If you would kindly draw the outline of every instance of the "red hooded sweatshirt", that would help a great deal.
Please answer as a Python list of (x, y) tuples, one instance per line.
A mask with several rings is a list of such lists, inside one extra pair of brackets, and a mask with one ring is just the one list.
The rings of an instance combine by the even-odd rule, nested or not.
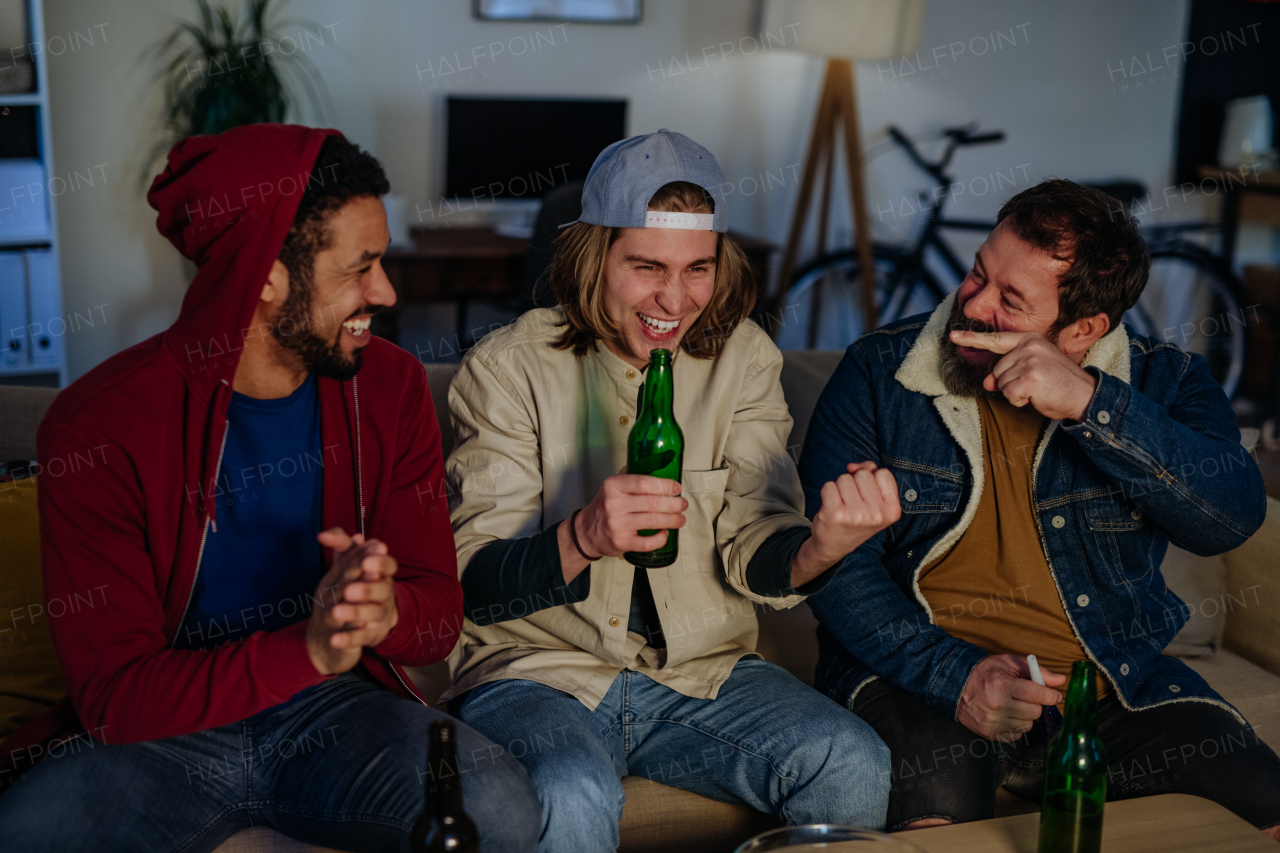
[[(96, 741), (119, 744), (183, 735), (244, 719), (326, 679), (313, 668), (305, 643), (306, 621), (211, 650), (176, 650), (172, 645), (192, 596), (207, 528), (216, 522), (215, 487), (237, 364), (262, 287), (286, 237), (323, 140), (337, 131), (264, 123), (188, 139), (175, 146), (147, 198), (158, 213), (158, 228), (199, 270), (170, 329), (112, 357), (62, 391), (38, 429), (39, 503), (46, 602), (92, 602), (51, 621), (51, 630), (70, 696), (0, 745), (0, 786), (6, 785), (70, 736), (86, 729)], [(363, 368), (350, 382), (317, 377), (323, 447), (337, 446), (322, 471), (323, 528), (336, 526), (384, 541), (400, 565), (394, 583), (400, 619), (381, 645), (365, 651), (358, 672), (406, 698), (422, 701), (401, 667), (426, 665), (448, 656), (462, 622), (462, 598), (444, 489), (440, 434), (424, 369), (414, 356), (376, 337), (364, 349)]]

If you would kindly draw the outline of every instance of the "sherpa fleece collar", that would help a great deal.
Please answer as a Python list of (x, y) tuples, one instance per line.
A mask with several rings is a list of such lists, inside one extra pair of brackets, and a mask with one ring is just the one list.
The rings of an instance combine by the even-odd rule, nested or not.
[[(934, 311), (895, 375), (896, 379), (907, 389), (935, 397), (947, 394), (939, 369), (942, 337), (957, 294), (953, 291)], [(1093, 366), (1128, 383), (1130, 379), (1129, 339), (1122, 323), (1095, 343), (1087, 353), (1081, 367)]]
[[(969, 500), (958, 523), (935, 543), (917, 566), (913, 583), (916, 598), (929, 610), (918, 583), (920, 571), (949, 550), (962, 536), (974, 517), (983, 488), (985, 470), (980, 416), (975, 398), (955, 396), (948, 393), (942, 380), (939, 365), (941, 342), (956, 296), (954, 291), (933, 312), (894, 377), (908, 390), (934, 397), (934, 405), (951, 434), (967, 455), (974, 481)], [(1127, 383), (1131, 377), (1128, 335), (1122, 323), (1094, 344), (1086, 354), (1082, 367), (1094, 367)], [(1038, 446), (1033, 463), (1033, 481), (1048, 443), (1060, 422), (1055, 420), (1049, 423)]]

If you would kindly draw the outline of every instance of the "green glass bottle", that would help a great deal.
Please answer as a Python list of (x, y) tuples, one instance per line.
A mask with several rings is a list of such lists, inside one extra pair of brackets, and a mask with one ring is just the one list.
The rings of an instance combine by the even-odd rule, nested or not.
[[(680, 481), (681, 477), (684, 443), (683, 434), (673, 415), (673, 398), (672, 353), (664, 349), (655, 349), (651, 351), (638, 414), (628, 438), (627, 453), (627, 470), (629, 474), (643, 474)], [(623, 558), (633, 565), (646, 568), (660, 568), (673, 564), (678, 554), (678, 530), (672, 529), (663, 547), (651, 552), (626, 552)], [(639, 535), (646, 536), (656, 534), (657, 530), (640, 530)]]
[(1100, 850), (1107, 776), (1107, 758), (1105, 748), (1097, 733), (1098, 714), (1095, 665), (1089, 661), (1076, 661), (1073, 666), (1066, 698), (1064, 720), (1061, 728), (1048, 745), (1045, 762), (1045, 789), (1039, 829), (1039, 853), (1096, 853)]
[(461, 773), (457, 756), (455, 727), (451, 721), (443, 720), (430, 723), (428, 729), (428, 773), (425, 785), (426, 802), (423, 814), (411, 831), (411, 848), (414, 853), (479, 853), (479, 836), (476, 825), (463, 809)]

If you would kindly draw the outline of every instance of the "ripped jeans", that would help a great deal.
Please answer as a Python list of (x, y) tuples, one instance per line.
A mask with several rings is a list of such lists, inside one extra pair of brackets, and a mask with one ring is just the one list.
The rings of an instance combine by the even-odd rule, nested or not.
[[(1280, 825), (1280, 759), (1249, 725), (1242, 725), (1222, 707), (1199, 701), (1176, 702), (1140, 711), (1127, 710), (1113, 693), (1100, 700), (1098, 732), (1106, 746), (1109, 764), (1107, 795), (1108, 801), (1168, 793), (1192, 794), (1218, 803), (1260, 829)], [(892, 751), (892, 781), (886, 826), (893, 832), (924, 818), (944, 818), (957, 823), (992, 818), (997, 790), (1003, 786), (1020, 796), (1038, 803), (1042, 797), (1045, 745), (1032, 743), (1026, 736), (1010, 744), (987, 740), (908, 693), (875, 678), (854, 699), (852, 711), (872, 726)]]

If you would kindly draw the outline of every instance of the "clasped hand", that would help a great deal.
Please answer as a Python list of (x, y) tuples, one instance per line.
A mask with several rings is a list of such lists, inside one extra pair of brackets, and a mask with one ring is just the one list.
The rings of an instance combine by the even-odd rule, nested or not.
[(306, 632), (307, 647), (313, 665), (323, 674), (337, 674), (352, 669), (359, 661), (364, 647), (372, 647), (381, 643), (399, 621), (392, 578), (397, 570), (397, 561), (389, 555), (386, 544), (376, 539), (366, 541), (362, 534), (350, 536), (338, 526), (318, 533), (318, 542), (335, 552), (332, 566), (320, 581)]

